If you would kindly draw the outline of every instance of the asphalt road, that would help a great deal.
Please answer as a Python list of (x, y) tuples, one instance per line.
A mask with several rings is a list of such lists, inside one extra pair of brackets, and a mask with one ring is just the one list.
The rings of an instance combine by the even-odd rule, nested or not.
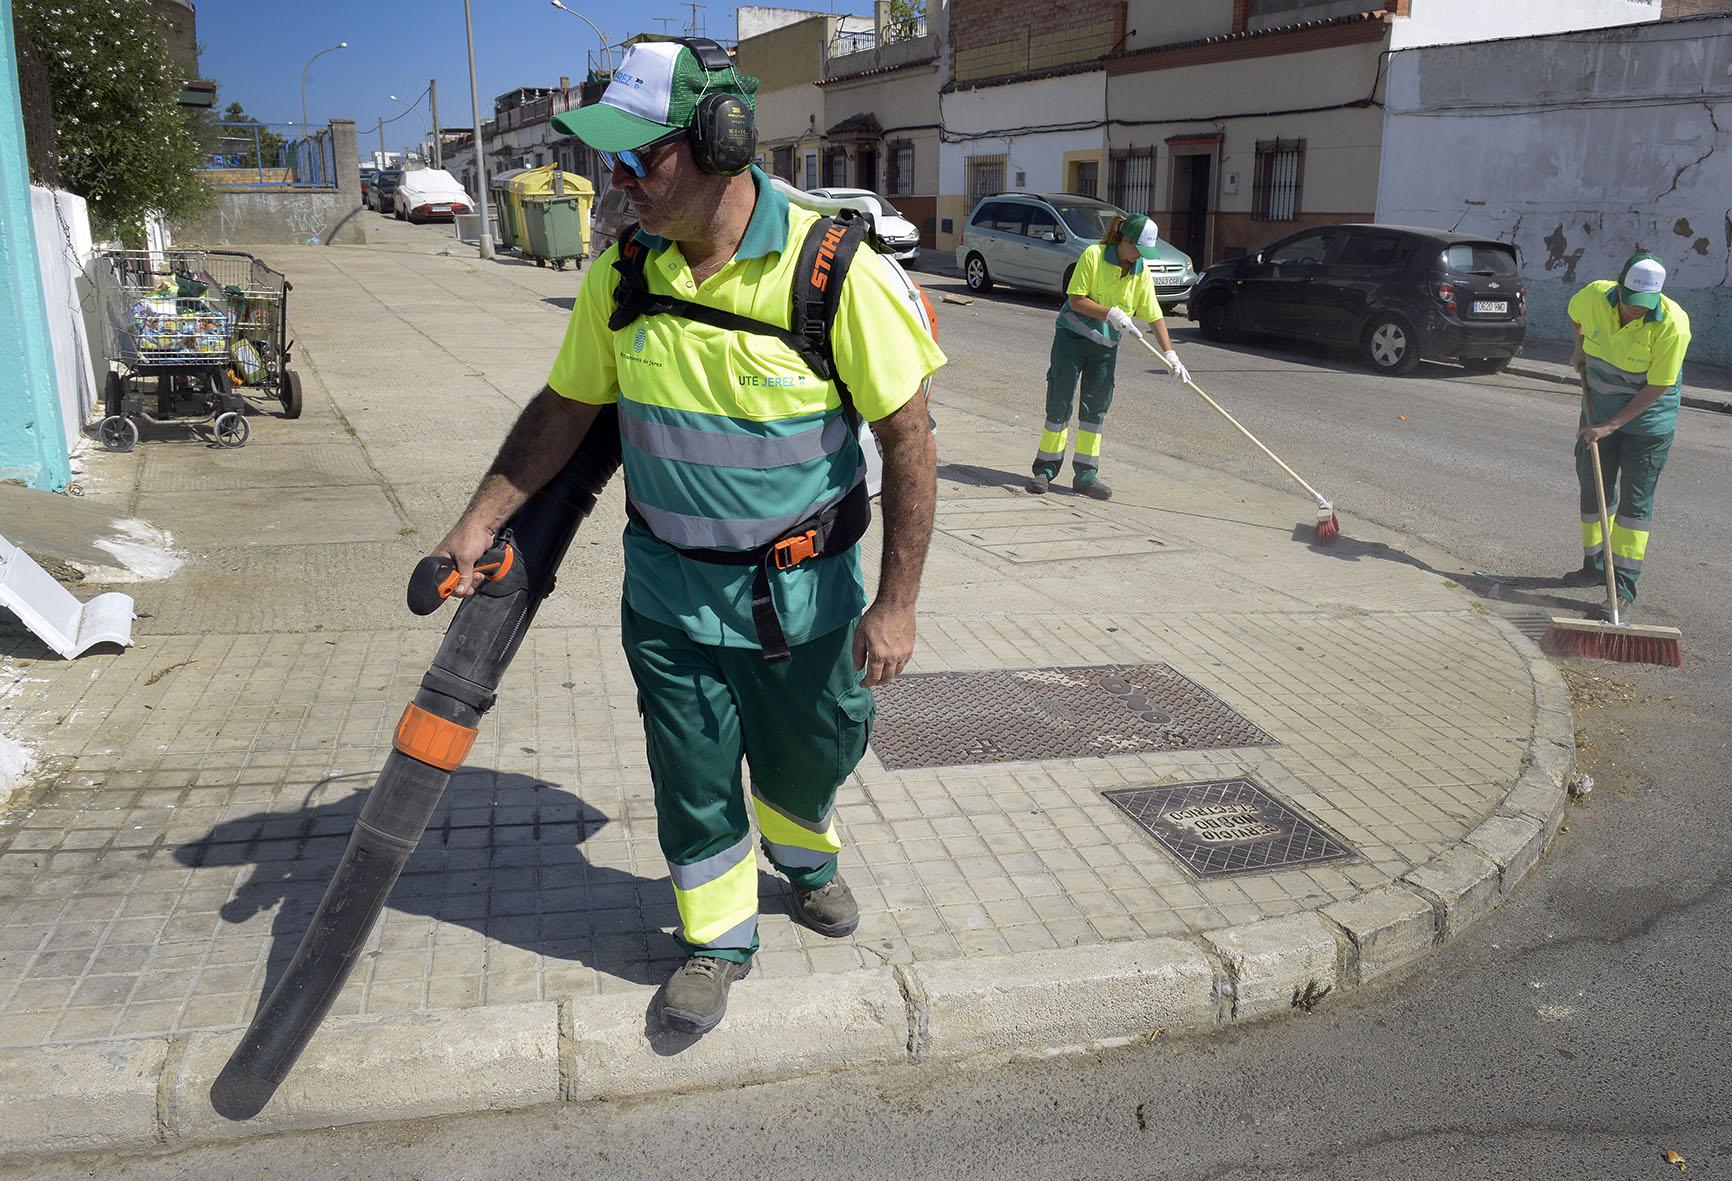
[[(1665, 1150), (1682, 1152), (1694, 1177), (1732, 1174), (1732, 1055), (1725, 1007), (1732, 913), (1724, 835), (1728, 750), (1727, 495), (1732, 417), (1686, 410), (1665, 479), (1643, 592), (1644, 619), (1685, 629), (1684, 669), (1572, 665), (1593, 793), (1571, 809), (1563, 835), (1516, 898), (1442, 953), (1406, 974), (1273, 1023), (1092, 1054), (996, 1065), (924, 1066), (647, 1101), (284, 1137), (156, 1157), (44, 1163), (0, 1176), (137, 1178), (178, 1176), (472, 1178), (759, 1176), (770, 1177), (1578, 1178), (1669, 1176)], [(1539, 580), (1579, 562), (1570, 439), (1576, 406), (1563, 386), (1427, 366), (1413, 379), (1380, 380), (1345, 358), (1260, 345), (1214, 349), (1179, 322), (1179, 346), (1198, 380), (1340, 504), (1345, 533), (1370, 520), (1413, 536), (1406, 558), (1440, 568)], [(941, 305), (942, 341), (953, 361), (937, 392), (938, 405), (994, 416), (1035, 443), (1055, 299), (996, 292), (967, 306)], [(1105, 468), (1175, 455), (1277, 485), (1283, 480), (1201, 404), (1127, 350), (1108, 427)], [(1549, 606), (1558, 592), (1519, 582), (1501, 594)], [(961, 291), (959, 281), (931, 278), (933, 291)]]

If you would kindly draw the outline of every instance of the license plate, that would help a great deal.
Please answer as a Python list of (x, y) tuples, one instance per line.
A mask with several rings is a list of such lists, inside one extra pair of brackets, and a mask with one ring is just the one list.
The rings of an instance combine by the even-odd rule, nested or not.
[(451, 207), (447, 204), (437, 204), (432, 207), (434, 212), (449, 212)]
[(1507, 314), (1509, 307), (1508, 301), (1502, 300), (1477, 300), (1473, 302), (1474, 314)]

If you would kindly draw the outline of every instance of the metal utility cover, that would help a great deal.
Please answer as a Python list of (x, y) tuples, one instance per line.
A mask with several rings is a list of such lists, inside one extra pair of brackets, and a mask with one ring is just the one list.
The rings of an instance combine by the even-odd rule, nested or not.
[(1102, 792), (1153, 838), (1187, 870), (1200, 879), (1213, 879), (1355, 859), (1357, 848), (1317, 820), (1246, 776), (1237, 778)]
[(1137, 525), (1087, 512), (1068, 497), (1037, 498), (1019, 494), (1014, 497), (984, 497), (942, 501), (934, 521), (939, 532), (1010, 562), (1021, 563), (1093, 559), (1159, 552), (1167, 545)]
[(1273, 745), (1276, 740), (1220, 700), (1165, 664), (932, 673), (902, 676), (876, 691), (880, 711), (871, 746), (890, 770), (1007, 762), (1055, 760), (1153, 751), (1213, 749)]

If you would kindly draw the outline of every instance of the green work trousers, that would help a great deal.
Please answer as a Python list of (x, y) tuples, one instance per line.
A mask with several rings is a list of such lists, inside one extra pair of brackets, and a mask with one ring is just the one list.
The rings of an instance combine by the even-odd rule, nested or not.
[(750, 767), (752, 810), (767, 859), (797, 886), (816, 889), (833, 879), (840, 845), (833, 819), (835, 792), (865, 754), (876, 704), (853, 664), (853, 637), (859, 620), (793, 647), (789, 661), (766, 664), (760, 650), (699, 644), (677, 627), (654, 621), (625, 605), (622, 612), (622, 641), (638, 693), (655, 798), (660, 846), (668, 864), (681, 920), (680, 941), (689, 952), (744, 962), (757, 950), (758, 872), (742, 784), (741, 757)]
[[(1599, 441), (1598, 448), (1607, 506), (1612, 525), (1609, 547), (1619, 598), (1634, 600), (1653, 521), (1656, 487), (1673, 441), (1673, 435), (1639, 435), (1618, 431)], [(1580, 492), (1581, 528), (1585, 566), (1603, 574), (1608, 540), (1603, 534), (1594, 485), (1594, 468), (1590, 448), (1578, 438), (1575, 455)]]
[(1076, 446), (1072, 462), (1074, 483), (1080, 486), (1094, 482), (1098, 477), (1103, 422), (1112, 402), (1117, 348), (1093, 343), (1060, 324), (1056, 327), (1049, 364), (1044, 428), (1032, 469), (1033, 473), (1051, 480), (1057, 477), (1063, 464), (1079, 381), (1081, 388)]

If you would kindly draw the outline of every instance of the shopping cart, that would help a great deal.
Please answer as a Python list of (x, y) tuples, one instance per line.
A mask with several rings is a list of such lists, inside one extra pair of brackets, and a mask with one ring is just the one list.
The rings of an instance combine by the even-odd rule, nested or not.
[[(292, 286), (285, 276), (246, 253), (195, 248), (152, 251), (109, 251), (98, 259), (97, 280), (102, 297), (110, 366), (104, 389), (104, 414), (97, 434), (111, 451), (128, 452), (139, 442), (139, 421), (155, 425), (211, 421), (215, 441), (225, 447), (242, 447), (250, 436), (248, 389), (267, 393), (280, 403), (285, 418), (299, 418), (303, 401), (300, 377), (289, 368), (291, 346), (286, 333), (286, 297)], [(145, 378), (156, 378), (154, 412), (146, 409)]]

